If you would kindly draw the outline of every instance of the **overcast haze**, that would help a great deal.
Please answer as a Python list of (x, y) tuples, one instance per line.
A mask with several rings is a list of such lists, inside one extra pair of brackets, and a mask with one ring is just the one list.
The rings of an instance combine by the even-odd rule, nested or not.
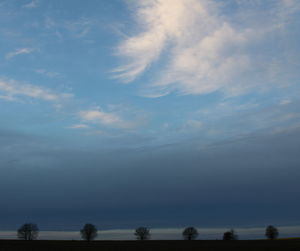
[(74, 231), (87, 222), (95, 223), (99, 229), (128, 229), (143, 226), (154, 228), (178, 228), (192, 225), (201, 228), (263, 227), (267, 225), (288, 226), (300, 225), (299, 213), (300, 169), (300, 89), (299, 85), (300, 49), (300, 2), (296, 0), (219, 1), (197, 0), (111, 0), (107, 1), (47, 0), (22, 1), (0, 0), (0, 181), (0, 230), (13, 230), (26, 222), (36, 222), (43, 230)]

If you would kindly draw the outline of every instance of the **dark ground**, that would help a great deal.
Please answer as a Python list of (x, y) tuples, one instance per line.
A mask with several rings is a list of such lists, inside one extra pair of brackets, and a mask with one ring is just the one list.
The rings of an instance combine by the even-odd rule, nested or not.
[(84, 241), (52, 241), (40, 240), (32, 241), (10, 240), (0, 240), (0, 251), (69, 251), (81, 251), (85, 250), (90, 251), (145, 251), (197, 251), (216, 251), (220, 250), (247, 251), (261, 251), (274, 251), (278, 250), (287, 251), (294, 250), (300, 251), (300, 237), (299, 239), (283, 240), (276, 240), (272, 241), (266, 240), (248, 240), (232, 241), (210, 240), (205, 240), (185, 241), (181, 240), (175, 241), (158, 241), (154, 240), (146, 241), (93, 241), (89, 243)]

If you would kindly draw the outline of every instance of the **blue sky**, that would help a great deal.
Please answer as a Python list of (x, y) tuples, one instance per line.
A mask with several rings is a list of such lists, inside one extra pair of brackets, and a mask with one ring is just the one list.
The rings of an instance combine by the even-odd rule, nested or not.
[(93, 221), (107, 229), (147, 225), (155, 227), (177, 227), (191, 224), (209, 226), (256, 226), (270, 223), (288, 225), (300, 224), (298, 214), (300, 204), (294, 200), (299, 194), (299, 157), (300, 115), (299, 84), (300, 4), (298, 0), (224, 1), (190, 0), (130, 0), (90, 1), (0, 0), (0, 127), (0, 193), (4, 203), (0, 210), (3, 230), (14, 228), (24, 221), (40, 222), (45, 228), (54, 229), (59, 224), (69, 230), (77, 222)]

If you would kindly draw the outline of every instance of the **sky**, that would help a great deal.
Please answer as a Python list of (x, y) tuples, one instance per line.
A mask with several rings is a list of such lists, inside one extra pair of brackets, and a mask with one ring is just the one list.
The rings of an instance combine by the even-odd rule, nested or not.
[(270, 224), (278, 226), (299, 226), (300, 156), (300, 88), (299, 84), (300, 48), (300, 2), (296, 0), (234, 0), (230, 1), (212, 0), (112, 0), (107, 1), (53, 0), (0, 0), (0, 230), (14, 230), (27, 221), (37, 223), (41, 229), (56, 231), (74, 231), (89, 221), (103, 230), (132, 229), (142, 225), (151, 228), (179, 228), (192, 225), (201, 228), (263, 227)]

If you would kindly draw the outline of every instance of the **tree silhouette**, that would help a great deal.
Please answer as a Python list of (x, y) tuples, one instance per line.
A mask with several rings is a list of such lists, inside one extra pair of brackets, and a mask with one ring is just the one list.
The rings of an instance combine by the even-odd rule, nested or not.
[(235, 233), (234, 229), (231, 229), (231, 230), (224, 233), (223, 236), (223, 240), (237, 240), (238, 238), (237, 234)]
[(196, 228), (192, 227), (189, 227), (185, 228), (182, 234), (185, 240), (193, 240), (197, 238), (198, 234), (198, 232)]
[(19, 228), (17, 232), (18, 236), (18, 238), (26, 240), (33, 240), (37, 239), (39, 231), (39, 230), (36, 224), (28, 223), (26, 223)]
[(134, 234), (137, 238), (139, 240), (146, 240), (150, 238), (150, 230), (148, 228), (144, 227), (140, 227), (136, 229)]
[(269, 225), (266, 229), (265, 235), (268, 239), (272, 240), (277, 238), (279, 234), (278, 229), (275, 227), (271, 225)]
[(87, 223), (87, 224), (84, 225), (83, 229), (80, 230), (81, 235), (82, 239), (89, 241), (90, 241), (96, 238), (97, 236), (97, 231), (98, 231), (96, 227), (95, 226), (95, 225)]

